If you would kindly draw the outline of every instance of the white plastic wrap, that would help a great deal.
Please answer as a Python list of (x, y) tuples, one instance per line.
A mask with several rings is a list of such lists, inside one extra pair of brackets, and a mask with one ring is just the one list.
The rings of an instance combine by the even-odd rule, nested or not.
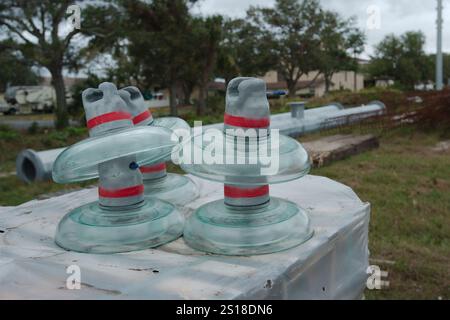
[[(286, 198), (297, 203), (309, 211), (315, 233), (312, 239), (306, 243), (290, 250), (274, 254), (248, 257), (227, 257), (201, 253), (187, 247), (182, 238), (159, 248), (121, 254), (105, 255), (85, 254), (65, 251), (54, 244), (53, 239), (57, 223), (69, 210), (88, 202), (96, 200), (96, 189), (88, 189), (41, 201), (34, 200), (14, 208), (0, 208), (0, 299), (28, 299), (250, 299), (360, 299), (367, 279), (366, 271), (368, 264), (368, 227), (371, 205), (362, 202), (350, 188), (326, 178), (313, 176), (307, 176), (296, 181), (271, 186), (271, 195)], [(200, 187), (201, 197), (183, 209), (188, 215), (201, 204), (224, 197), (222, 184), (209, 182), (191, 177)], [(66, 286), (67, 275), (66, 270), (69, 265), (78, 265), (81, 271), (81, 289), (68, 290)]]

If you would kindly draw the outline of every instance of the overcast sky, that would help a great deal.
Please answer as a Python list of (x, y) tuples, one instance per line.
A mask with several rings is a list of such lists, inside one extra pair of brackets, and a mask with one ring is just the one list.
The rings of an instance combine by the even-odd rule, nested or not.
[[(429, 53), (434, 53), (436, 49), (436, 8), (437, 0), (320, 0), (324, 8), (336, 11), (346, 17), (356, 16), (358, 27), (364, 30), (367, 38), (366, 52), (362, 56), (367, 58), (373, 51), (373, 45), (383, 39), (385, 35), (392, 33), (399, 35), (406, 31), (416, 31), (421, 30), (426, 36), (426, 51)], [(233, 17), (244, 17), (247, 9), (251, 6), (260, 6), (269, 7), (274, 5), (275, 0), (200, 0), (200, 3), (196, 5), (194, 12), (207, 15), (217, 13)], [(445, 52), (450, 52), (450, 0), (443, 0), (444, 5), (443, 48)], [(379, 20), (377, 17), (379, 11)]]

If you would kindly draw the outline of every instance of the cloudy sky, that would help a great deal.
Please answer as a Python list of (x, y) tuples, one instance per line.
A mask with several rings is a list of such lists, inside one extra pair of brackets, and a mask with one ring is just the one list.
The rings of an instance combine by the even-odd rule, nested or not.
[[(373, 51), (373, 45), (379, 42), (386, 35), (392, 33), (398, 35), (411, 30), (416, 31), (420, 30), (425, 33), (427, 41), (425, 50), (429, 53), (435, 52), (436, 44), (436, 0), (320, 0), (324, 8), (330, 9), (338, 12), (346, 17), (356, 16), (359, 27), (364, 30), (367, 38), (366, 50), (363, 56), (368, 57)], [(274, 5), (275, 0), (202, 0), (196, 5), (195, 12), (207, 15), (217, 13), (233, 17), (244, 17), (246, 11), (249, 6), (262, 6), (269, 7)], [(443, 43), (443, 48), (445, 52), (450, 52), (450, 1), (444, 0), (444, 10), (443, 14), (444, 20)]]

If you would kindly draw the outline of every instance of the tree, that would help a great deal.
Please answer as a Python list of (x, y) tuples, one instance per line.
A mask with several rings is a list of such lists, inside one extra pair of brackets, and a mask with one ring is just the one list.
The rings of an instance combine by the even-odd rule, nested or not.
[(373, 77), (387, 77), (397, 81), (406, 88), (413, 89), (415, 84), (419, 82), (428, 80), (430, 73), (428, 59), (424, 51), (425, 35), (421, 32), (407, 32), (399, 37), (392, 35), (386, 36), (375, 48), (375, 54), (372, 58), (372, 61), (368, 69), (369, 74)]
[(192, 87), (197, 86), (199, 91), (197, 110), (197, 115), (204, 115), (206, 110), (206, 102), (208, 91), (208, 84), (212, 79), (212, 75), (216, 64), (219, 45), (221, 39), (222, 19), (220, 16), (204, 17), (194, 17), (191, 22), (190, 34), (187, 34), (187, 46), (184, 51), (186, 54), (184, 63), (181, 72), (180, 80), (186, 89), (184, 93), (190, 97), (189, 88), (192, 92)]
[(180, 81), (186, 62), (186, 48), (189, 48), (189, 39), (187, 35), (191, 34), (191, 18), (189, 12), (189, 4), (193, 1), (179, 0), (155, 0), (150, 3), (127, 1), (118, 2), (126, 9), (126, 16), (127, 44), (126, 49), (132, 63), (138, 71), (142, 82), (148, 86), (155, 85), (169, 88), (170, 111), (172, 116), (177, 114), (177, 93), (181, 85)]
[(348, 20), (344, 20), (335, 12), (328, 11), (323, 12), (322, 25), (320, 33), (321, 43), (319, 57), (319, 72), (324, 76), (325, 84), (325, 91), (329, 92), (332, 83), (331, 81), (334, 74), (341, 70), (354, 70), (356, 75), (358, 64), (356, 60), (356, 56), (363, 51), (365, 39), (363, 33), (353, 26), (354, 22), (352, 19)]
[(350, 49), (350, 53), (353, 58), (352, 62), (352, 66), (350, 66), (350, 70), (354, 70), (354, 90), (356, 93), (357, 89), (357, 75), (360, 70), (360, 65), (358, 61), (358, 56), (364, 51), (364, 47), (366, 40), (366, 38), (364, 34), (359, 32), (356, 32), (348, 36), (348, 46)]
[(215, 72), (216, 76), (224, 78), (226, 85), (233, 78), (237, 76), (261, 76), (274, 67), (271, 50), (267, 47), (271, 43), (265, 38), (268, 36), (260, 32), (259, 26), (247, 22), (246, 19), (228, 19), (224, 21), (222, 31), (222, 39), (219, 48), (217, 63)]
[(38, 79), (37, 75), (33, 72), (31, 63), (18, 54), (9, 50), (2, 50), (2, 45), (0, 42), (0, 64), (1, 68), (0, 77), (0, 92), (4, 92), (9, 84), (10, 86), (17, 85), (33, 85), (38, 83)]
[[(105, 51), (110, 53), (117, 63), (117, 67), (111, 72), (110, 76), (119, 82), (128, 80), (145, 87), (165, 87), (169, 89), (170, 110), (172, 115), (177, 115), (177, 105), (180, 91), (184, 92), (185, 102), (187, 102), (195, 86), (199, 88), (199, 100), (197, 114), (204, 114), (206, 107), (207, 87), (216, 63), (218, 47), (221, 37), (222, 21), (220, 16), (202, 17), (194, 17), (189, 13), (190, 5), (196, 1), (178, 0), (155, 0), (150, 3), (137, 1), (115, 0), (110, 2), (107, 15), (99, 14), (99, 10), (94, 8), (90, 14), (92, 18), (88, 31), (96, 30), (90, 42), (92, 48), (88, 51)], [(112, 22), (120, 31), (105, 35), (104, 26), (109, 26)]]
[(77, 28), (64, 33), (61, 27), (65, 19), (67, 8), (74, 2), (70, 0), (51, 1), (51, 0), (32, 1), (20, 0), (3, 0), (0, 5), (0, 28), (7, 32), (10, 39), (4, 44), (11, 49), (20, 52), (25, 59), (32, 61), (48, 69), (52, 76), (52, 81), (56, 94), (56, 128), (62, 128), (68, 125), (68, 120), (63, 73), (63, 68), (69, 64), (72, 52), (70, 47), (73, 39), (80, 32)]
[(204, 114), (206, 107), (206, 102), (208, 85), (212, 77), (217, 58), (218, 45), (221, 37), (221, 16), (213, 16), (211, 17), (191, 17), (184, 42), (184, 50), (180, 52), (184, 63), (180, 65), (178, 70), (179, 76), (178, 80), (180, 88), (183, 92), (184, 104), (191, 104), (191, 95), (196, 87), (199, 93), (197, 107), (197, 114)]
[(256, 8), (252, 7), (247, 14), (247, 19), (264, 34), (264, 40), (266, 44), (266, 48), (270, 48), (272, 63), (281, 76), (286, 80), (289, 92), (289, 96), (294, 96), (297, 88), (297, 84), (302, 75), (318, 69), (319, 63), (319, 54), (321, 41), (319, 36), (321, 28), (322, 8), (317, 0), (277, 0), (274, 8)]

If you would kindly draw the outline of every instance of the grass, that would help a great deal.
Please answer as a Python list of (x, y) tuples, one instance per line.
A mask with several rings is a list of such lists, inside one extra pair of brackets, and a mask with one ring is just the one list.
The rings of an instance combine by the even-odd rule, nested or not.
[(69, 184), (65, 185), (57, 184), (51, 181), (43, 182), (39, 182), (28, 184), (20, 181), (15, 175), (11, 176), (0, 178), (0, 206), (15, 206), (40, 197), (44, 195), (61, 192), (62, 191), (69, 191), (76, 190), (97, 182), (88, 182), (73, 184)]
[(55, 116), (51, 113), (39, 113), (37, 114), (26, 114), (10, 115), (4, 116), (6, 115), (0, 115), (0, 121), (5, 121), (24, 120), (30, 120), (34, 121), (39, 120), (54, 120)]
[[(18, 153), (22, 150), (27, 148), (31, 148), (37, 151), (68, 146), (88, 136), (85, 128), (70, 127), (61, 131), (57, 131), (53, 129), (41, 129), (33, 126), (27, 131), (16, 131), (4, 125), (0, 125), (0, 173), (7, 173), (15, 170), (15, 160)], [(1, 196), (0, 198), (0, 206), (2, 203)]]
[[(11, 129), (6, 126), (0, 126), (0, 173), (5, 174), (15, 171), (15, 160), (18, 153), (25, 148), (32, 148), (37, 151), (67, 146), (72, 144), (82, 139), (87, 136), (87, 131), (83, 128), (68, 128), (62, 131), (58, 131), (51, 129), (43, 129), (33, 128), (27, 131), (20, 132)], [(86, 185), (86, 183), (69, 185), (61, 185), (50, 182), (39, 182), (31, 184), (27, 184), (19, 180), (15, 175), (0, 177), (0, 206), (14, 206), (31, 200), (41, 195), (68, 189), (75, 189)]]
[[(334, 163), (329, 166), (313, 170), (312, 174), (326, 176), (350, 186), (362, 200), (370, 202), (372, 206), (369, 239), (372, 263), (378, 265), (389, 273), (390, 287), (377, 291), (366, 291), (366, 298), (372, 299), (450, 299), (450, 282), (448, 274), (450, 267), (450, 152), (438, 153), (430, 149), (440, 140), (439, 134), (426, 134), (411, 127), (397, 129), (387, 132), (375, 132), (380, 135), (380, 148), (375, 150)], [(352, 129), (358, 133), (360, 129)]]

